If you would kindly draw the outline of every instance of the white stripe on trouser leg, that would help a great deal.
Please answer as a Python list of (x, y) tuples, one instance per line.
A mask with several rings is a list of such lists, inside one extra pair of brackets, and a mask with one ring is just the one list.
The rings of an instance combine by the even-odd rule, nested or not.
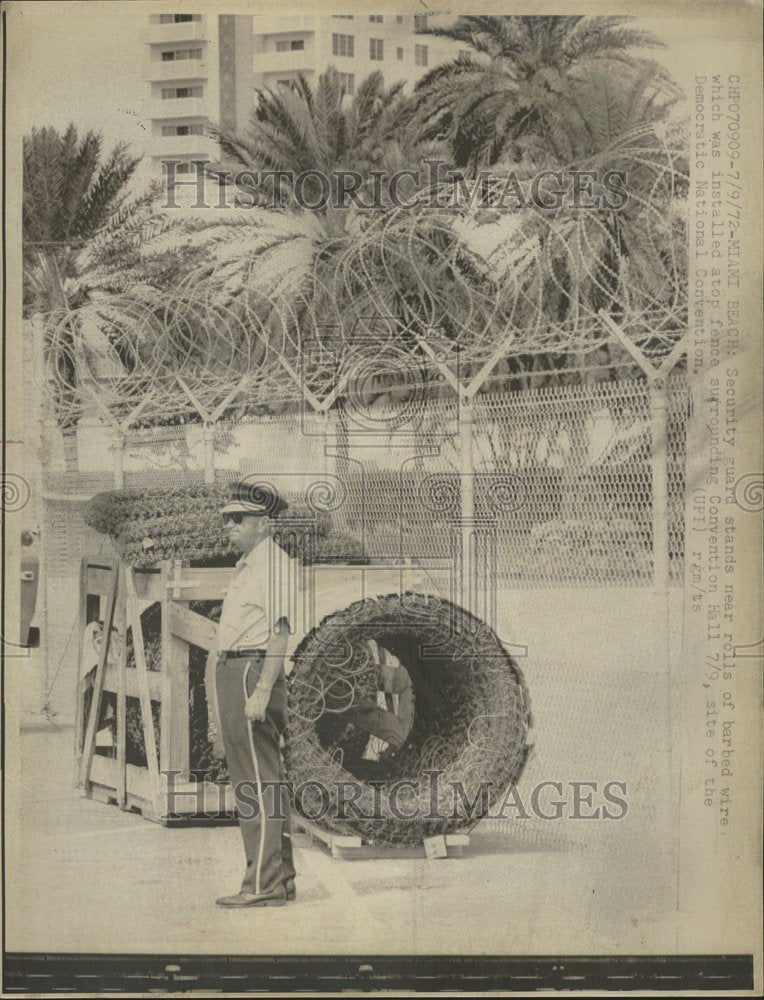
[[(254, 745), (252, 726), (252, 721), (245, 717), (250, 747), (254, 767), (260, 816), (260, 840), (256, 868), (255, 894), (260, 894), (260, 879), (264, 845), (265, 823), (264, 824), (265, 805), (263, 798), (259, 767)], [(245, 704), (248, 698), (247, 681), (250, 668), (250, 660), (246, 665), (243, 677), (243, 685)]]

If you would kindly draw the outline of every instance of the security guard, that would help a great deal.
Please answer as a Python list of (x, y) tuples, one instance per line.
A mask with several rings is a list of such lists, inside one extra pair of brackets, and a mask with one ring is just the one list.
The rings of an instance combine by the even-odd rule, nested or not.
[(290, 835), (289, 802), (280, 744), (287, 720), (287, 701), (284, 665), (290, 623), (294, 628), (296, 565), (271, 538), (272, 520), (288, 507), (284, 500), (270, 489), (256, 483), (235, 483), (229, 503), (221, 510), (232, 545), (242, 553), (223, 603), (219, 627), (215, 690), (220, 731), (235, 797), (246, 858), (246, 870), (239, 893), (216, 900), (221, 907), (280, 906), (295, 898), (295, 876)]

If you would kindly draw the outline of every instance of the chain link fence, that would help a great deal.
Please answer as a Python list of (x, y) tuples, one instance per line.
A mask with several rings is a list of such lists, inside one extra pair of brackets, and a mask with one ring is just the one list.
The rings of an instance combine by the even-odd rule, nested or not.
[[(684, 500), (684, 461), (687, 397), (683, 376), (675, 375), (668, 382), (668, 441), (651, 441), (651, 399), (648, 381), (637, 379), (476, 396), (472, 407), (470, 468), (465, 469), (461, 433), (465, 416), (455, 401), (432, 400), (419, 422), (401, 425), (376, 447), (349, 431), (345, 448), (339, 448), (338, 471), (347, 488), (347, 501), (336, 513), (348, 533), (362, 534), (368, 554), (379, 559), (390, 556), (451, 560), (456, 530), (464, 513), (464, 480), (472, 482), (474, 522), (489, 539), (498, 582), (515, 587), (645, 585), (652, 581), (652, 490), (654, 462), (667, 461), (669, 558), (672, 583), (682, 576)], [(411, 432), (418, 442), (407, 447), (395, 442)]]
[[(291, 493), (325, 482), (336, 496), (332, 515), (338, 530), (360, 539), (371, 559), (420, 559), (453, 562), (458, 554), (467, 486), (471, 491), (472, 519), (494, 564), (485, 569), (500, 585), (513, 587), (646, 586), (653, 581), (653, 484), (655, 463), (666, 462), (669, 564), (671, 582), (681, 581), (684, 540), (684, 468), (688, 396), (683, 374), (676, 374), (667, 381), (667, 442), (652, 442), (650, 386), (646, 379), (630, 379), (476, 395), (469, 415), (454, 395), (374, 408), (373, 427), (365, 415), (340, 407), (319, 415), (307, 408), (274, 416), (217, 423), (212, 438), (216, 478), (230, 479), (240, 475), (261, 475)], [(145, 485), (201, 481), (205, 464), (204, 425), (190, 425), (129, 431), (123, 443), (123, 483), (130, 488)], [(102, 461), (102, 445), (92, 461)]]

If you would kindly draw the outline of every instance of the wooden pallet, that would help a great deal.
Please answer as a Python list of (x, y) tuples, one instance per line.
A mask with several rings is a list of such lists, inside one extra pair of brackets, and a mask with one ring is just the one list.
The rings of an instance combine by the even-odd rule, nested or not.
[(121, 803), (118, 788), (116, 760), (94, 755), (91, 765), (89, 782), (86, 791), (87, 797), (103, 803), (120, 806), (123, 810), (139, 812), (144, 819), (167, 826), (183, 825), (191, 820), (200, 822), (205, 818), (218, 821), (227, 816), (232, 818), (236, 815), (230, 784), (218, 785), (210, 783), (175, 782), (170, 795), (165, 785), (162, 795), (157, 796), (151, 785), (147, 769), (126, 764), (126, 789)]
[(420, 844), (404, 845), (386, 845), (365, 842), (360, 835), (342, 835), (326, 831), (294, 812), (293, 817), (294, 828), (305, 832), (311, 845), (317, 840), (331, 853), (332, 857), (348, 860), (381, 859), (402, 859), (415, 858), (432, 860), (462, 856), (464, 848), (468, 847), (470, 838), (468, 834), (461, 833), (449, 834), (425, 838)]

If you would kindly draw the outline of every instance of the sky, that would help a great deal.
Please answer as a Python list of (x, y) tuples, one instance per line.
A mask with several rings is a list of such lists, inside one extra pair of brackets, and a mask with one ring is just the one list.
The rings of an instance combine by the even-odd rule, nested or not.
[(148, 85), (143, 78), (143, 64), (147, 53), (140, 33), (147, 29), (149, 4), (141, 2), (125, 3), (48, 2), (16, 3), (9, 26), (8, 40), (9, 50), (19, 52), (9, 91), (19, 127), (25, 135), (32, 127), (51, 125), (60, 129), (74, 121), (81, 133), (91, 129), (102, 132), (108, 149), (120, 140), (135, 147), (136, 154), (143, 151), (147, 123), (141, 119), (147, 111)]
[[(73, 120), (81, 132), (93, 129), (103, 133), (106, 148), (125, 141), (136, 155), (142, 153), (148, 130), (149, 87), (143, 78), (146, 47), (141, 36), (147, 31), (149, 11), (158, 7), (148, 0), (91, 0), (10, 0), (8, 42), (12, 62), (10, 126), (25, 135), (32, 127), (50, 125), (63, 129)], [(686, 19), (666, 17), (656, 20), (638, 19), (638, 25), (655, 31), (670, 44), (658, 57), (676, 70), (676, 55), (692, 44)], [(214, 9), (219, 12), (235, 7), (215, 3)], [(262, 12), (262, 5), (248, 8)], [(518, 6), (508, 1), (506, 7)]]

